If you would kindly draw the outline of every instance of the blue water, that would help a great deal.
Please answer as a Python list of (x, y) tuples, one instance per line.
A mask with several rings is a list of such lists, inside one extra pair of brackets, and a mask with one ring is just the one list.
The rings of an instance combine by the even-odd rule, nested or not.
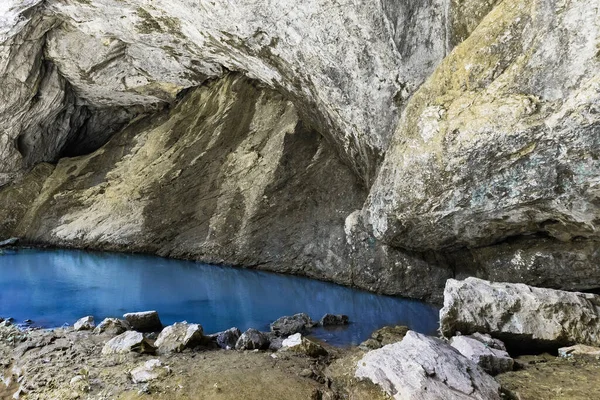
[(347, 314), (352, 322), (347, 328), (333, 330), (317, 329), (313, 335), (336, 345), (357, 344), (369, 337), (372, 331), (386, 325), (400, 324), (422, 333), (434, 334), (438, 325), (438, 308), (421, 302), (369, 293), (319, 281), (258, 271), (208, 265), (194, 262), (139, 255), (104, 253), (69, 250), (41, 250), (25, 249), (0, 255), (0, 316), (14, 318), (17, 322), (31, 318), (38, 327), (54, 327), (73, 323), (82, 316), (93, 315), (97, 322), (106, 317), (119, 317), (126, 312), (157, 310), (164, 325), (184, 320), (202, 325), (206, 333), (217, 332), (235, 326), (243, 330), (251, 327), (268, 331), (268, 324), (281, 316), (305, 312), (316, 320), (326, 313)]

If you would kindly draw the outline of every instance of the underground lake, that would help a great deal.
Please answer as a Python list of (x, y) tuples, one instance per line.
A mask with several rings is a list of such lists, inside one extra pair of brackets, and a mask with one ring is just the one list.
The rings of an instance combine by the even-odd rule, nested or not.
[(34, 326), (49, 328), (73, 323), (82, 316), (93, 315), (97, 322), (106, 317), (121, 317), (124, 313), (157, 309), (164, 325), (184, 321), (202, 324), (205, 333), (218, 332), (235, 326), (242, 330), (253, 328), (268, 330), (269, 323), (282, 316), (305, 312), (317, 321), (324, 313), (347, 314), (352, 323), (343, 329), (327, 330), (322, 328), (313, 331), (313, 336), (338, 346), (355, 345), (368, 338), (372, 331), (386, 325), (405, 325), (421, 333), (436, 334), (439, 307), (418, 301), (375, 294), (317, 280), (245, 269), (208, 265), (197, 262), (167, 259), (154, 256), (51, 249), (18, 249), (0, 254), (0, 317), (12, 317), (17, 322), (31, 319)]

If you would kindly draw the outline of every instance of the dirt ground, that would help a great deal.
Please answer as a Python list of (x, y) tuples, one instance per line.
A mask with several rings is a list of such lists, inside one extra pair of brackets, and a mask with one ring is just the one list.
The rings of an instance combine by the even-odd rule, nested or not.
[(519, 370), (503, 374), (496, 377), (503, 387), (511, 392), (514, 399), (523, 400), (585, 400), (600, 399), (600, 361), (595, 358), (578, 357), (566, 359), (545, 354), (537, 356), (523, 356), (516, 359)]
[[(110, 337), (61, 329), (53, 332), (38, 331), (22, 332), (4, 329), (0, 335), (0, 400), (11, 399), (18, 391), (21, 398), (46, 400), (83, 399), (260, 399), (341, 399), (345, 398), (371, 400), (388, 398), (373, 385), (356, 382), (353, 377), (353, 363), (363, 354), (359, 350), (328, 348), (330, 356), (318, 359), (287, 352), (275, 352), (208, 350), (188, 350), (178, 354), (160, 356), (131, 353), (124, 355), (101, 355), (102, 346)], [(149, 383), (133, 384), (129, 371), (151, 359), (159, 359), (170, 372)]]

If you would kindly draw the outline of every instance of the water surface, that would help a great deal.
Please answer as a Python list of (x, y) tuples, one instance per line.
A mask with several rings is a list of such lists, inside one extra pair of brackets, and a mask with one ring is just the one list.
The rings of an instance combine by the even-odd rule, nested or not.
[(31, 318), (37, 326), (54, 327), (73, 323), (82, 316), (93, 315), (97, 322), (106, 317), (121, 317), (125, 312), (157, 310), (163, 323), (170, 324), (184, 320), (201, 324), (207, 334), (237, 326), (241, 331), (251, 327), (268, 331), (268, 324), (281, 316), (305, 312), (316, 320), (326, 313), (347, 314), (352, 322), (346, 329), (327, 330), (318, 328), (313, 335), (336, 345), (357, 344), (369, 337), (372, 331), (385, 325), (400, 324), (422, 333), (434, 334), (438, 325), (438, 308), (418, 301), (378, 295), (333, 284), (304, 278), (243, 269), (208, 265), (195, 262), (167, 259), (152, 256), (63, 250), (25, 249), (0, 255), (0, 316), (14, 318), (17, 322)]

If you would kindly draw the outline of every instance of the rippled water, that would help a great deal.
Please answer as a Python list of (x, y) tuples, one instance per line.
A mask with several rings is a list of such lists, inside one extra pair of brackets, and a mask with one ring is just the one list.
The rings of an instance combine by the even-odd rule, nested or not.
[(352, 322), (347, 328), (329, 331), (324, 329), (315, 330), (314, 335), (336, 345), (357, 344), (366, 339), (372, 331), (384, 325), (397, 324), (406, 325), (417, 331), (430, 334), (436, 331), (438, 320), (438, 308), (421, 302), (374, 294), (319, 281), (264, 272), (208, 265), (194, 262), (167, 259), (151, 256), (90, 252), (70, 250), (31, 250), (27, 249), (0, 255), (0, 316), (13, 317), (17, 321), (32, 319), (37, 326), (56, 327), (65, 323), (72, 324), (81, 316), (92, 315), (99, 321), (105, 317), (119, 317), (127, 311), (157, 310), (164, 325), (184, 320), (201, 324), (207, 334), (236, 326), (242, 330), (252, 327), (268, 331), (268, 324), (281, 316), (305, 311), (314, 319), (318, 319), (325, 313), (347, 314)]

